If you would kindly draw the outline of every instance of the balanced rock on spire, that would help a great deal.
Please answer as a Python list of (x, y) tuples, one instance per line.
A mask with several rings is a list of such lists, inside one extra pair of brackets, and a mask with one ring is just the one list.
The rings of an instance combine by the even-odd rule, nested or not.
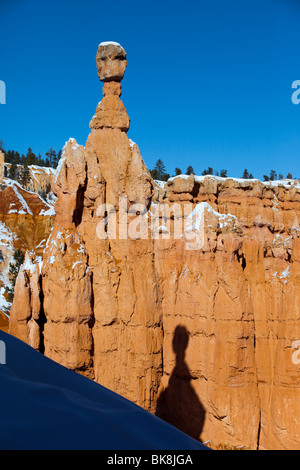
[[(57, 198), (55, 206), (55, 222), (43, 254), (43, 262), (39, 263), (29, 259), (20, 272), (16, 286), (10, 321), (10, 332), (56, 361), (101, 383), (108, 388), (116, 391), (116, 384), (121, 382), (118, 392), (141, 406), (155, 412), (155, 403), (153, 397), (158, 389), (161, 367), (162, 331), (160, 323), (159, 292), (153, 271), (153, 254), (148, 240), (139, 240), (139, 248), (134, 240), (103, 239), (98, 237), (97, 227), (105, 218), (104, 208), (112, 206), (118, 211), (119, 197), (127, 198), (128, 206), (142, 204), (148, 208), (151, 204), (154, 183), (136, 144), (128, 138), (129, 119), (125, 108), (120, 99), (122, 78), (127, 64), (123, 47), (105, 43), (98, 48), (97, 62), (100, 79), (104, 82), (102, 100), (91, 123), (91, 131), (84, 148), (72, 138), (65, 144), (52, 186), (53, 191)], [(128, 360), (132, 344), (137, 345), (133, 361)], [(39, 305), (37, 300), (32, 305), (33, 299), (42, 299)], [(151, 359), (145, 363), (144, 356)]]
[(96, 57), (96, 61), (99, 79), (104, 82), (103, 93), (103, 98), (97, 108), (96, 113), (90, 123), (90, 129), (99, 129), (106, 128), (119, 129), (124, 132), (128, 132), (130, 124), (130, 120), (124, 105), (120, 99), (122, 92), (122, 88), (120, 83), (123, 78), (127, 66), (126, 53), (122, 46), (117, 43), (111, 42), (106, 42), (99, 45)]
[(99, 45), (96, 57), (97, 68), (98, 72), (99, 79), (104, 82), (112, 81), (121, 82), (124, 76), (127, 65), (126, 57), (127, 55), (123, 47), (119, 44), (115, 42), (104, 42)]

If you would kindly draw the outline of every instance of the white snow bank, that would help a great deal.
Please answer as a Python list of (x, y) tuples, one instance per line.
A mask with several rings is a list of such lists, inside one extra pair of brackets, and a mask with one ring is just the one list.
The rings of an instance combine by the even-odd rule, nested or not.
[(4, 223), (0, 221), (0, 253), (1, 251), (3, 261), (1, 262), (0, 269), (0, 282), (1, 280), (6, 287), (11, 287), (9, 277), (9, 264), (12, 260), (12, 256), (14, 251), (14, 244), (16, 237)]
[(172, 182), (173, 181), (177, 178), (183, 179), (187, 179), (190, 178), (191, 175), (180, 174), (180, 175), (175, 176), (168, 179), (168, 182)]
[(238, 221), (237, 217), (230, 214), (222, 214), (217, 212), (211, 207), (209, 203), (205, 202), (202, 202), (197, 204), (193, 210), (189, 215), (186, 220), (186, 226), (187, 230), (199, 231), (204, 220), (203, 218), (206, 210), (212, 214), (219, 219), (219, 224), (220, 228), (224, 227), (231, 221)]
[(40, 211), (39, 215), (48, 216), (55, 216), (55, 211), (54, 206), (50, 206), (47, 210), (43, 209)]
[(285, 279), (289, 277), (290, 275), (290, 268), (289, 266), (281, 273), (280, 278), (281, 279)]
[[(245, 183), (251, 184), (251, 182), (259, 182), (266, 186), (274, 188), (275, 187), (283, 187), (287, 189), (294, 187), (297, 189), (300, 189), (300, 182), (297, 180), (290, 180), (284, 179), (286, 180), (266, 181), (262, 181), (255, 178), (251, 179), (238, 178), (234, 177), (223, 177), (212, 175), (194, 175), (195, 181), (199, 183), (204, 182), (205, 178), (210, 178), (218, 181), (222, 181), (231, 180), (240, 184)], [(168, 179), (168, 182), (171, 182), (178, 178), (185, 179), (190, 178), (190, 175), (181, 174)]]
[(13, 234), (7, 226), (1, 221), (0, 222), (0, 246), (11, 246), (13, 243), (15, 238)]
[(57, 181), (62, 168), (62, 167), (66, 160), (66, 158), (63, 153), (58, 163), (54, 176), (54, 183), (58, 182)]
[(99, 44), (99, 47), (102, 46), (112, 45), (119, 46), (123, 49), (123, 48), (119, 43), (112, 41), (105, 41), (107, 42), (103, 42)]
[(26, 252), (24, 263), (22, 265), (20, 269), (21, 269), (24, 271), (28, 271), (32, 274), (36, 271), (36, 267), (42, 263), (42, 257), (40, 256), (35, 256), (34, 253)]
[(161, 188), (164, 189), (166, 183), (165, 181), (155, 180), (154, 179), (154, 183)]
[(132, 139), (129, 139), (129, 144), (132, 149), (136, 144)]
[(11, 303), (6, 300), (5, 297), (5, 289), (6, 288), (2, 287), (0, 289), (0, 311), (3, 313), (9, 318), (9, 312), (11, 307)]
[(12, 336), (0, 331), (0, 340), (6, 344), (6, 365), (0, 365), (0, 415), (1, 419), (0, 434), (0, 450), (6, 450), (94, 450), (204, 450), (208, 448), (129, 401), (77, 373), (69, 370), (45, 357), (23, 342)]
[(43, 167), (35, 165), (29, 165), (29, 169), (36, 173), (41, 174), (45, 173), (54, 175), (53, 174), (55, 173), (55, 169), (54, 169), (51, 167)]

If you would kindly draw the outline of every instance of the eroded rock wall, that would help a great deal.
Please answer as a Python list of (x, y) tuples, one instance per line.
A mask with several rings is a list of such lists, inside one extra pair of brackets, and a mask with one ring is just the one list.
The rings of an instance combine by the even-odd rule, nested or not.
[[(299, 235), (300, 186), (298, 182), (286, 182), (267, 184), (256, 181), (246, 181), (208, 177), (193, 177), (170, 180), (156, 197), (162, 201), (188, 201), (194, 205), (209, 202), (218, 213), (232, 214), (237, 218), (241, 234), (233, 231), (229, 234), (220, 234), (220, 224), (212, 230), (216, 233), (216, 242), (207, 249), (187, 251), (177, 242), (173, 249), (169, 247), (157, 256), (162, 288), (164, 337), (164, 369), (158, 413), (176, 423), (186, 422), (182, 427), (190, 433), (197, 429), (188, 417), (193, 415), (191, 404), (193, 400), (184, 400), (185, 396), (197, 394), (201, 435), (204, 440), (210, 440), (215, 447), (224, 444), (235, 447), (296, 449), (300, 447), (297, 425), (299, 418), (299, 365), (293, 362), (294, 342), (299, 338), (299, 296), (300, 292)], [(173, 343), (178, 328), (183, 328), (189, 340), (180, 367), (175, 358), (183, 354), (183, 345), (179, 353)], [(210, 234), (209, 221), (206, 225), (206, 237)], [(185, 375), (188, 369), (190, 374), (189, 387)]]
[(47, 240), (50, 234), (54, 218), (54, 212), (53, 208), (36, 194), (23, 189), (20, 184), (7, 178), (3, 178), (0, 182), (0, 310), (1, 316), (0, 325), (0, 329), (7, 329), (8, 323), (9, 312), (11, 304), (7, 295), (6, 288), (12, 289), (10, 274), (10, 264), (14, 262), (14, 254), (17, 249), (21, 249), (23, 253), (28, 252), (34, 253), (38, 256), (42, 255)]

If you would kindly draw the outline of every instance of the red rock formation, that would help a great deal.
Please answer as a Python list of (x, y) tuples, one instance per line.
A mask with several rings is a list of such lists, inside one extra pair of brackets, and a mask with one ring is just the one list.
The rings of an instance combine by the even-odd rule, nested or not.
[[(55, 172), (54, 168), (47, 167), (43, 167), (36, 165), (29, 165), (28, 167), (30, 179), (26, 186), (26, 190), (33, 192), (39, 193), (44, 192), (48, 193), (50, 190)], [(8, 175), (11, 165), (10, 163), (3, 163), (3, 176)], [(18, 171), (21, 171), (23, 167), (22, 165), (17, 165)], [(1, 159), (0, 162), (0, 176), (1, 174)]]
[(38, 255), (42, 254), (43, 249), (50, 232), (52, 225), (54, 213), (53, 208), (43, 201), (37, 194), (25, 190), (16, 182), (5, 178), (0, 186), (0, 219), (15, 235), (19, 242), (19, 247), (23, 247), (24, 250), (34, 251)]
[[(183, 388), (180, 393), (179, 377), (182, 388), (188, 386), (183, 372), (188, 368), (190, 375), (189, 383), (197, 394), (206, 413), (201, 436), (215, 445), (244, 446), (252, 449), (258, 446), (262, 449), (296, 449), (300, 447), (297, 425), (300, 413), (298, 402), (300, 372), (299, 365), (293, 363), (293, 343), (299, 336), (299, 234), (300, 186), (298, 182), (285, 182), (267, 183), (210, 177), (172, 178), (156, 196), (163, 201), (190, 201), (193, 205), (207, 200), (219, 213), (232, 214), (237, 217), (241, 234), (234, 230), (226, 234), (223, 228), (206, 221), (206, 236), (215, 235), (215, 239), (208, 249), (204, 246), (200, 252), (186, 252), (177, 245), (176, 250), (168, 249), (159, 264), (163, 303), (164, 349), (164, 374), (161, 385), (162, 397), (158, 402), (160, 415), (197, 431), (197, 427), (189, 421), (185, 425), (185, 418), (193, 415), (189, 400), (183, 400), (189, 393)], [(189, 333), (189, 343), (186, 349), (185, 360), (181, 359), (183, 371), (178, 373), (178, 365), (174, 366), (174, 357), (179, 355), (172, 345), (176, 329), (181, 324)], [(198, 424), (202, 422), (200, 407)]]
[[(140, 203), (150, 206), (152, 191), (152, 180), (136, 146), (125, 135), (130, 123), (127, 113), (120, 99), (121, 87), (115, 80), (104, 84), (103, 98), (90, 125), (92, 130), (84, 149), (71, 139), (64, 148), (57, 175), (53, 182), (53, 191), (57, 195), (55, 224), (44, 253), (41, 280), (43, 300), (42, 310), (46, 321), (42, 328), (42, 343), (46, 355), (74, 370), (84, 373), (114, 390), (118, 388), (120, 393), (148, 409), (155, 411), (155, 399), (161, 374), (162, 342), (161, 309), (159, 305), (159, 288), (156, 283), (152, 249), (148, 242), (101, 240), (97, 237), (97, 227), (99, 223), (98, 209), (103, 204), (117, 205), (120, 196), (127, 196), (129, 204)], [(28, 324), (33, 315), (29, 308), (27, 319), (19, 317), (19, 304), (24, 302), (24, 292), (32, 289), (30, 272), (24, 281), (21, 274), (11, 314), (11, 332), (28, 342), (29, 328), (22, 337), (16, 327), (21, 322)], [(103, 69), (98, 72), (110, 78), (111, 64), (104, 61)], [(111, 45), (100, 45), (99, 51), (111, 50)], [(145, 271), (151, 273), (145, 277)]]
[(24, 252), (31, 252), (37, 255), (41, 255), (52, 228), (54, 216), (54, 212), (52, 207), (44, 201), (36, 194), (25, 190), (16, 182), (4, 177), (0, 182), (0, 310), (1, 316), (0, 329), (8, 329), (8, 317), (10, 305), (6, 298), (4, 288), (10, 287), (9, 276), (9, 265), (12, 261), (14, 251), (19, 248)]
[[(10, 331), (60, 363), (93, 379), (162, 417), (192, 436), (211, 443), (212, 447), (222, 446), (269, 449), (296, 449), (300, 447), (300, 431), (296, 428), (300, 417), (299, 395), (300, 367), (293, 361), (294, 341), (300, 339), (299, 314), (299, 233), (300, 185), (296, 182), (265, 183), (227, 178), (184, 176), (171, 179), (165, 184), (153, 182), (136, 145), (128, 139), (129, 118), (121, 101), (121, 82), (127, 64), (125, 51), (117, 45), (105, 43), (99, 46), (97, 61), (99, 78), (105, 81), (102, 99), (90, 124), (91, 131), (84, 149), (72, 139), (66, 144), (53, 186), (57, 198), (55, 224), (43, 255), (43, 264), (34, 268), (28, 259), (20, 273), (12, 310)], [(165, 211), (152, 226), (150, 221), (158, 208)], [(178, 221), (188, 227), (182, 237), (178, 232)], [(126, 220), (120, 206), (120, 200), (128, 212)], [(114, 215), (120, 223), (114, 235)], [(132, 229), (145, 222), (139, 234)]]

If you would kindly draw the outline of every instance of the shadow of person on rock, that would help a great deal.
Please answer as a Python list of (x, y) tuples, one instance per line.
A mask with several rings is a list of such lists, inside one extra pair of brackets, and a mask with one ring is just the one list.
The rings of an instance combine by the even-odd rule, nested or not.
[(185, 361), (185, 355), (189, 339), (189, 332), (184, 326), (178, 325), (175, 330), (173, 340), (173, 350), (176, 356), (176, 364), (173, 370), (167, 387), (160, 395), (157, 402), (156, 415), (160, 418), (176, 427), (188, 435), (200, 441), (200, 436), (202, 432), (205, 418), (205, 410), (194, 389), (191, 383), (193, 378)]

